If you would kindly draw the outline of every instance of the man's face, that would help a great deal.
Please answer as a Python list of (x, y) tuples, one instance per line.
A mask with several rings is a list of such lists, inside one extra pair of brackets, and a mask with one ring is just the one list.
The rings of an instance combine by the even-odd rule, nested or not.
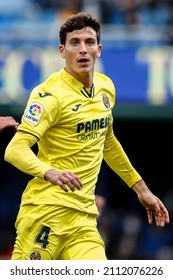
[(97, 44), (97, 39), (95, 30), (90, 27), (85, 27), (85, 28), (78, 30), (73, 30), (75, 31), (67, 33), (66, 44), (64, 45), (60, 45), (59, 48), (62, 57), (65, 58), (66, 66), (66, 70), (72, 75), (77, 78), (81, 76), (82, 75), (87, 75), (93, 73), (95, 63), (97, 58), (100, 57), (102, 46)]

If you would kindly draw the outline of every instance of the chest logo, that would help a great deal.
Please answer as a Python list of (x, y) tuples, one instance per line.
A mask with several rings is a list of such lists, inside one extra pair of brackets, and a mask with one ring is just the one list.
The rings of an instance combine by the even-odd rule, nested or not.
[(72, 108), (72, 111), (77, 112), (79, 108), (82, 104), (76, 104), (74, 108)]
[(105, 93), (103, 93), (102, 96), (103, 103), (106, 108), (109, 109), (110, 107), (110, 103), (109, 99)]

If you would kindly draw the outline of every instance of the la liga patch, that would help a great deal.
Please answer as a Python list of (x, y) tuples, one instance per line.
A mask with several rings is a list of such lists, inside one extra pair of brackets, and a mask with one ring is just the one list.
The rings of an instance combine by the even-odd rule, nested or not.
[(24, 120), (33, 124), (33, 125), (37, 125), (38, 124), (40, 119), (42, 115), (44, 110), (42, 104), (35, 102), (36, 103), (32, 103), (29, 108), (24, 117)]

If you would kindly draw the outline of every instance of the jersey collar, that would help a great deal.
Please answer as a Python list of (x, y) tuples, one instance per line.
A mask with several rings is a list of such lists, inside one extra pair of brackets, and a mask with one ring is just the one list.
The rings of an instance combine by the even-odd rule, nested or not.
[(82, 83), (75, 78), (64, 69), (66, 68), (63, 68), (62, 71), (62, 77), (65, 81), (71, 85), (72, 85), (77, 89), (87, 98), (92, 98), (94, 97), (95, 89), (94, 84), (92, 84), (90, 91), (89, 93), (88, 90), (84, 87)]

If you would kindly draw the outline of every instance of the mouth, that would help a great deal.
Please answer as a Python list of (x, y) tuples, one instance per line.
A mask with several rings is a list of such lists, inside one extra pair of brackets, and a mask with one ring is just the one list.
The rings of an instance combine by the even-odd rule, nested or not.
[(85, 63), (89, 62), (89, 59), (85, 58), (81, 58), (77, 61), (82, 64), (87, 64)]

